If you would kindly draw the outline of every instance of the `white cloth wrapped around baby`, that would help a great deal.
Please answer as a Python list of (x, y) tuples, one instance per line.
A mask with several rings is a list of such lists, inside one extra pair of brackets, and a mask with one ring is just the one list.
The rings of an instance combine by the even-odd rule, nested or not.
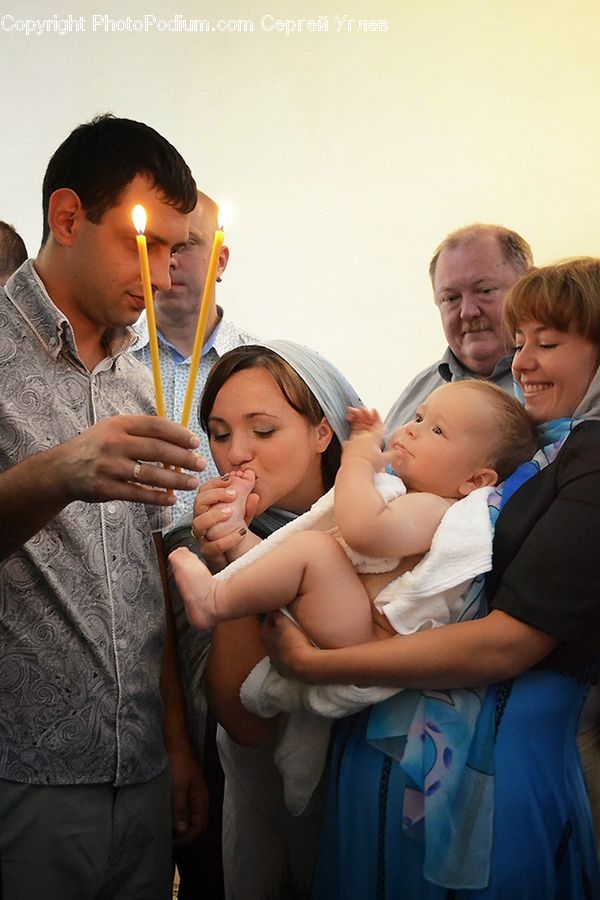
[[(389, 583), (375, 599), (375, 605), (387, 618), (397, 634), (408, 634), (457, 621), (463, 613), (465, 599), (474, 577), (491, 570), (493, 532), (488, 512), (487, 499), (491, 488), (479, 488), (448, 508), (436, 531), (430, 549), (415, 567)], [(274, 759), (283, 779), (286, 804), (291, 814), (300, 815), (305, 811), (323, 772), (328, 748), (331, 719), (346, 716), (398, 693), (399, 688), (361, 687), (350, 685), (307, 685), (279, 676), (266, 657), (256, 665), (243, 684), (240, 693), (243, 704), (249, 711), (266, 718), (282, 713)], [(332, 489), (317, 501), (309, 511), (277, 531), (217, 575), (218, 579), (226, 579), (295, 533), (304, 530), (329, 530), (335, 527)], [(375, 560), (359, 556), (341, 541), (349, 557), (359, 572), (386, 572), (396, 567), (398, 560)], [(375, 476), (376, 486), (387, 502), (404, 493), (406, 488), (397, 476), (381, 473)]]

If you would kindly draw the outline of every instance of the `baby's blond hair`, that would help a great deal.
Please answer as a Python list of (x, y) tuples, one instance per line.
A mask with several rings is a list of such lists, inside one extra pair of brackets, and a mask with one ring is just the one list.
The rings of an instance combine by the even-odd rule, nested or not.
[(487, 464), (497, 472), (499, 482), (505, 480), (518, 466), (532, 457), (537, 449), (535, 427), (527, 415), (524, 408), (516, 399), (494, 384), (480, 379), (467, 379), (455, 382), (450, 385), (478, 392), (485, 396), (497, 421), (497, 432), (491, 439), (491, 455)]

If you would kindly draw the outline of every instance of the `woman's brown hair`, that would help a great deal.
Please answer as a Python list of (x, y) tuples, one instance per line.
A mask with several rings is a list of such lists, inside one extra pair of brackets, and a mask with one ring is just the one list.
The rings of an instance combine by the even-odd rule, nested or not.
[(541, 268), (534, 268), (512, 286), (505, 298), (504, 307), (505, 324), (510, 334), (515, 335), (520, 323), (534, 321), (560, 331), (575, 332), (600, 346), (600, 259), (591, 257), (579, 257)]
[[(324, 416), (323, 409), (305, 383), (295, 370), (273, 350), (259, 345), (243, 345), (224, 354), (210, 371), (201, 399), (198, 417), (202, 428), (208, 435), (208, 421), (218, 393), (231, 376), (242, 370), (254, 368), (264, 369), (271, 374), (289, 405), (313, 426), (318, 426)], [(323, 483), (326, 491), (333, 486), (341, 458), (341, 443), (334, 433), (328, 446), (321, 456)]]

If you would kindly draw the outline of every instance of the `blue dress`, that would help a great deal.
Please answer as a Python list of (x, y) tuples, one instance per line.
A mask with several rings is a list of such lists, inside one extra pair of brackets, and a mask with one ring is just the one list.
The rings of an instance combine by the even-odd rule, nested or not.
[(444, 900), (589, 900), (600, 897), (600, 881), (588, 802), (581, 772), (576, 741), (576, 724), (587, 688), (571, 676), (549, 671), (532, 671), (487, 692), (485, 703), (493, 705), (497, 726), (495, 741), (495, 799), (490, 884), (483, 890), (450, 890), (423, 878), (424, 847), (417, 837), (407, 835), (403, 827), (401, 799), (410, 780), (399, 763), (367, 743), (366, 735), (369, 710), (341, 722), (334, 746), (329, 775), (330, 796), (324, 823), (313, 892), (315, 900)]
[[(435, 880), (428, 869), (425, 830), (407, 826), (405, 796), (424, 786), (415, 783), (410, 767), (374, 746), (373, 733), (382, 705), (340, 722), (333, 746), (329, 777), (329, 794), (313, 888), (314, 900), (600, 900), (600, 877), (591, 817), (576, 741), (578, 719), (589, 685), (597, 675), (600, 642), (598, 606), (600, 601), (596, 535), (600, 533), (600, 423), (588, 422), (575, 428), (552, 463), (516, 491), (498, 517), (494, 546), (494, 569), (487, 585), (492, 607), (553, 635), (559, 641), (555, 650), (533, 670), (487, 690), (475, 728), (475, 738), (489, 743), (493, 790), (490, 814), (491, 845), (480, 887)], [(428, 747), (423, 731), (423, 769), (445, 764), (444, 746)], [(475, 808), (472, 830), (459, 846), (472, 852), (482, 838)]]

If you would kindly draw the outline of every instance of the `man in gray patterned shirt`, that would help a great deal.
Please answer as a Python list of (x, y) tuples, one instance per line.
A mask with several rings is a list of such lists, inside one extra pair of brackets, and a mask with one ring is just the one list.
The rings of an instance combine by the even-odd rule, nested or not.
[(142, 900), (168, 900), (171, 886), (171, 792), (166, 750), (170, 751), (175, 784), (176, 822), (181, 832), (200, 829), (205, 789), (185, 735), (181, 692), (174, 675), (172, 655), (162, 653), (165, 633), (164, 600), (153, 534), (166, 524), (164, 508), (174, 504), (173, 490), (195, 490), (199, 478), (174, 468), (200, 472), (206, 463), (194, 452), (199, 440), (189, 430), (155, 415), (149, 371), (126, 351), (136, 339), (131, 327), (144, 307), (131, 208), (141, 202), (148, 212), (148, 243), (152, 282), (156, 288), (168, 289), (170, 254), (188, 240), (189, 215), (197, 199), (192, 173), (176, 150), (154, 130), (140, 123), (105, 115), (74, 130), (49, 162), (43, 188), (44, 240), (37, 260), (25, 262), (0, 291), (0, 684), (0, 881), (10, 900), (92, 900), (127, 897)]

